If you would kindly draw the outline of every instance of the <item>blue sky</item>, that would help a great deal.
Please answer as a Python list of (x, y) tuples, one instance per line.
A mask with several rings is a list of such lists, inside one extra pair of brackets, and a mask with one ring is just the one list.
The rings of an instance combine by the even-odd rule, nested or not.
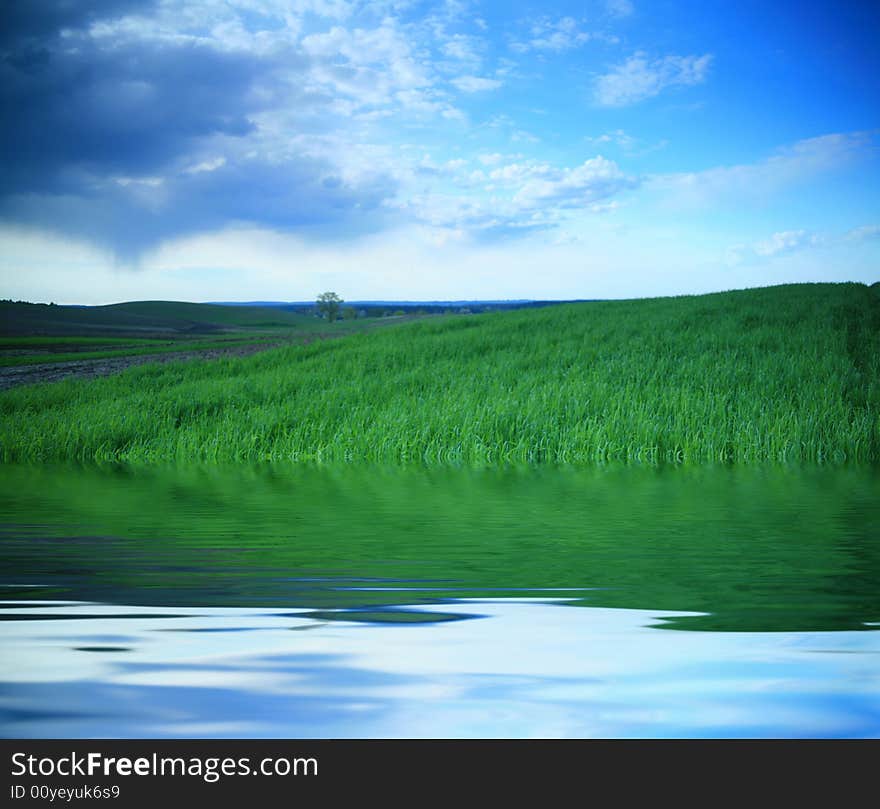
[(591, 0), (584, 2), (281, 0), (103, 0), (87, 3), (36, 0), (4, 9), (0, 67), (0, 279), (3, 297), (84, 304), (150, 298), (199, 300), (308, 299), (329, 288), (349, 299), (546, 298), (635, 297), (699, 292), (797, 281), (880, 280), (880, 15), (876, 4)]

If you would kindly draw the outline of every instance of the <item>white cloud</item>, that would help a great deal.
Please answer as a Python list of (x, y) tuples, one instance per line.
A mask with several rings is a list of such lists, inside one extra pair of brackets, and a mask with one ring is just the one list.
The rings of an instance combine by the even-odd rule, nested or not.
[(614, 144), (626, 150), (631, 150), (637, 144), (638, 140), (621, 129), (616, 129), (595, 137), (589, 137), (585, 138), (586, 142), (593, 144), (601, 145)]
[(466, 15), (470, 10), (471, 4), (470, 0), (444, 0), (439, 13), (446, 19), (452, 21), (457, 21)]
[(618, 209), (621, 206), (617, 200), (612, 200), (608, 202), (597, 202), (589, 205), (588, 210), (592, 213), (607, 213)]
[(219, 50), (238, 51), (264, 55), (289, 49), (302, 29), (305, 15), (339, 23), (350, 17), (354, 9), (354, 3), (347, 0), (228, 0), (224, 2), (195, 3), (190, 0), (164, 0), (146, 13), (117, 16), (99, 20), (89, 27), (90, 36), (116, 44), (126, 40), (151, 40), (168, 44), (188, 43), (206, 45)]
[(552, 204), (561, 208), (578, 207), (606, 199), (624, 190), (635, 187), (637, 182), (623, 173), (617, 164), (598, 155), (573, 168), (565, 168), (559, 171), (546, 169), (534, 173), (514, 196), (514, 202), (524, 208), (532, 209)]
[(475, 37), (458, 33), (450, 36), (442, 43), (441, 50), (444, 56), (459, 62), (478, 67), (482, 61), (481, 50), (481, 42)]
[(874, 224), (872, 225), (866, 225), (854, 228), (847, 233), (845, 238), (850, 241), (854, 241), (858, 242), (871, 240), (880, 239), (880, 224)]
[(605, 0), (605, 6), (607, 13), (615, 17), (628, 17), (634, 13), (634, 6), (631, 0)]
[(718, 201), (751, 199), (763, 201), (770, 195), (819, 175), (837, 170), (862, 158), (873, 148), (875, 137), (870, 131), (849, 133), (836, 133), (802, 140), (779, 150), (772, 156), (754, 163), (717, 167), (697, 172), (656, 175), (647, 181), (647, 187), (662, 194), (669, 202), (699, 207)]
[(631, 231), (610, 229), (606, 217), (587, 211), (582, 219), (552, 231), (524, 228), (516, 242), (475, 238), (456, 226), (420, 225), (381, 233), (349, 243), (319, 243), (265, 229), (234, 228), (177, 239), (144, 257), (139, 272), (114, 266), (112, 257), (78, 243), (52, 240), (44, 233), (14, 235), (0, 226), (0, 275), (4, 280), (6, 297), (71, 303), (108, 303), (123, 300), (169, 299), (184, 300), (308, 300), (323, 289), (335, 289), (347, 299), (394, 299), (404, 295), (415, 300), (478, 298), (622, 298), (702, 292), (786, 282), (859, 280), (870, 283), (876, 280), (876, 263), (868, 260), (843, 267), (807, 250), (794, 262), (743, 263), (735, 268), (717, 260), (716, 246), (704, 246), (648, 228), (634, 238)]
[(802, 229), (775, 232), (767, 238), (756, 241), (749, 244), (738, 244), (728, 249), (726, 257), (727, 263), (734, 266), (744, 263), (750, 263), (768, 260), (816, 247), (832, 245), (833, 241), (824, 235)]
[(547, 17), (535, 21), (531, 24), (528, 37), (523, 40), (517, 40), (511, 43), (511, 48), (518, 53), (526, 53), (530, 51), (562, 52), (580, 47), (591, 39), (594, 35), (580, 29), (577, 21), (571, 17), (566, 17), (556, 20)]
[(595, 82), (594, 97), (600, 106), (623, 107), (656, 96), (667, 87), (696, 85), (705, 81), (713, 56), (709, 54), (685, 56), (671, 55), (651, 60), (642, 52), (638, 52), (623, 63), (614, 67), (610, 72), (599, 77)]
[(511, 133), (510, 138), (512, 142), (519, 143), (524, 143), (522, 142), (533, 144), (539, 143), (541, 139), (532, 133), (521, 129), (516, 129)]
[(501, 87), (503, 83), (499, 80), (473, 76), (462, 76), (455, 79), (450, 82), (463, 92), (470, 93), (480, 92), (493, 90)]
[(463, 113), (450, 103), (446, 94), (438, 86), (439, 81), (435, 66), (408, 29), (393, 18), (386, 17), (378, 27), (349, 29), (334, 25), (329, 31), (309, 35), (302, 40), (303, 49), (313, 61), (308, 77), (307, 89), (312, 93), (332, 99), (332, 108), (341, 116), (369, 115), (372, 120), (387, 116), (389, 111), (397, 115), (423, 117), (437, 116), (450, 120), (463, 120)]
[(520, 182), (557, 173), (549, 163), (532, 161), (512, 163), (493, 170), (489, 175), (491, 180), (502, 183), (513, 183)]
[(144, 256), (139, 272), (114, 265), (113, 256), (82, 243), (54, 238), (45, 232), (13, 230), (0, 225), (0, 273), (7, 297), (68, 303), (110, 303), (125, 300), (169, 299), (184, 300), (308, 300), (323, 289), (335, 289), (347, 299), (395, 299), (403, 295), (415, 300), (479, 298), (623, 298), (705, 292), (778, 283), (821, 281), (876, 281), (876, 261), (871, 257), (849, 263), (832, 261), (822, 252), (804, 251), (795, 255), (796, 261), (742, 262), (734, 267), (717, 260), (716, 245), (701, 246), (677, 233), (674, 237), (649, 227), (638, 232), (610, 229), (604, 217), (588, 212), (585, 218), (549, 232), (525, 229), (515, 244), (497, 240), (474, 240), (462, 229), (451, 226), (414, 226), (363, 238), (351, 243), (320, 243), (266, 229), (233, 228), (177, 239)]
[(664, 148), (669, 144), (669, 140), (663, 139), (650, 143), (633, 136), (621, 129), (617, 129), (606, 132), (601, 135), (593, 137), (585, 137), (584, 142), (599, 146), (614, 146), (630, 157), (641, 157)]
[(505, 158), (498, 154), (481, 156), (484, 166), (496, 166), (490, 170), (469, 171), (464, 165), (454, 165), (460, 172), (449, 189), (404, 194), (394, 205), (417, 221), (436, 227), (458, 231), (480, 238), (555, 228), (577, 213), (605, 213), (614, 209), (613, 197), (638, 185), (638, 180), (626, 175), (614, 162), (598, 156), (573, 167), (558, 167), (543, 161), (520, 161), (498, 165)]
[[(313, 34), (302, 39), (302, 46), (308, 55), (324, 60), (318, 81), (330, 85), (338, 92), (362, 98), (367, 94), (370, 101), (387, 98), (390, 91), (425, 87), (431, 83), (426, 66), (421, 63), (407, 37), (392, 20), (385, 20), (379, 27), (372, 29), (348, 29), (336, 26), (325, 33)], [(339, 70), (342, 65), (347, 70)]]
[(818, 244), (820, 240), (818, 236), (801, 229), (778, 232), (774, 233), (770, 238), (755, 243), (752, 248), (756, 255), (762, 257), (772, 257), (784, 253), (788, 253)]
[(771, 259), (814, 248), (833, 249), (844, 247), (848, 244), (880, 239), (880, 225), (863, 225), (842, 233), (819, 233), (802, 229), (779, 231), (766, 238), (746, 244), (739, 244), (727, 249), (727, 264), (737, 265), (746, 262), (753, 262)]
[(202, 161), (189, 167), (184, 169), (184, 173), (191, 174), (195, 174), (214, 171), (226, 165), (227, 161), (226, 157), (220, 156), (215, 158)]

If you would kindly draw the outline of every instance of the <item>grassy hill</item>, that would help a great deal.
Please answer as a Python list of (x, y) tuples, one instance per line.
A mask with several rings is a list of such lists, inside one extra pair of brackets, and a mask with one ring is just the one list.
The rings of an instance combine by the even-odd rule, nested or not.
[(270, 307), (231, 307), (209, 304), (157, 301), (135, 302), (89, 307), (65, 306), (6, 302), (0, 303), (0, 335), (42, 335), (140, 333), (154, 334), (169, 333), (198, 334), (238, 328), (310, 328), (316, 322), (314, 317)]
[(351, 336), (347, 339), (272, 350), (253, 357), (183, 365), (145, 366), (111, 378), (22, 388), (0, 395), (0, 451), (5, 461), (86, 459), (144, 461), (366, 460), (384, 462), (602, 462), (612, 460), (647, 462), (727, 462), (880, 460), (880, 299), (876, 288), (857, 284), (790, 285), (693, 297), (588, 303), (406, 324), (392, 330)]
[(3, 301), (0, 305), (0, 368), (171, 353), (229, 349), (238, 346), (277, 343), (283, 341), (306, 341), (316, 336), (329, 337), (366, 329), (377, 324), (376, 320), (340, 320), (331, 324), (310, 314), (285, 311), (275, 307), (241, 306), (159, 301), (134, 302), (92, 307), (62, 306)]

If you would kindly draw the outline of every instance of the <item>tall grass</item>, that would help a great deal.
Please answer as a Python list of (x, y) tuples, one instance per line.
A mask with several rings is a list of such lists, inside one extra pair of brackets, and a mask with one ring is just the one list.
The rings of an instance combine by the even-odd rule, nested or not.
[(703, 296), (581, 304), (412, 323), (399, 328), (304, 346), (278, 349), (246, 358), (136, 368), (114, 377), (16, 389), (0, 394), (0, 451), (5, 461), (105, 460), (221, 462), (275, 460), (489, 463), (510, 461), (584, 463), (618, 460), (649, 463), (879, 460), (880, 451), (880, 300), (875, 289), (856, 284), (787, 286)]

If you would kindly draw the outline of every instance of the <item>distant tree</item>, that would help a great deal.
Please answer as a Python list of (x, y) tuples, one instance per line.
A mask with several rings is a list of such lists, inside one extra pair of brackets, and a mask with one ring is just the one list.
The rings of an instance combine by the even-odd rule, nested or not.
[(358, 311), (352, 306), (348, 306), (343, 308), (342, 315), (345, 320), (355, 320), (358, 316)]
[(337, 318), (340, 312), (342, 304), (344, 303), (343, 299), (334, 292), (326, 292), (319, 295), (316, 302), (316, 308), (318, 312), (322, 317), (326, 317), (330, 323), (334, 322)]

